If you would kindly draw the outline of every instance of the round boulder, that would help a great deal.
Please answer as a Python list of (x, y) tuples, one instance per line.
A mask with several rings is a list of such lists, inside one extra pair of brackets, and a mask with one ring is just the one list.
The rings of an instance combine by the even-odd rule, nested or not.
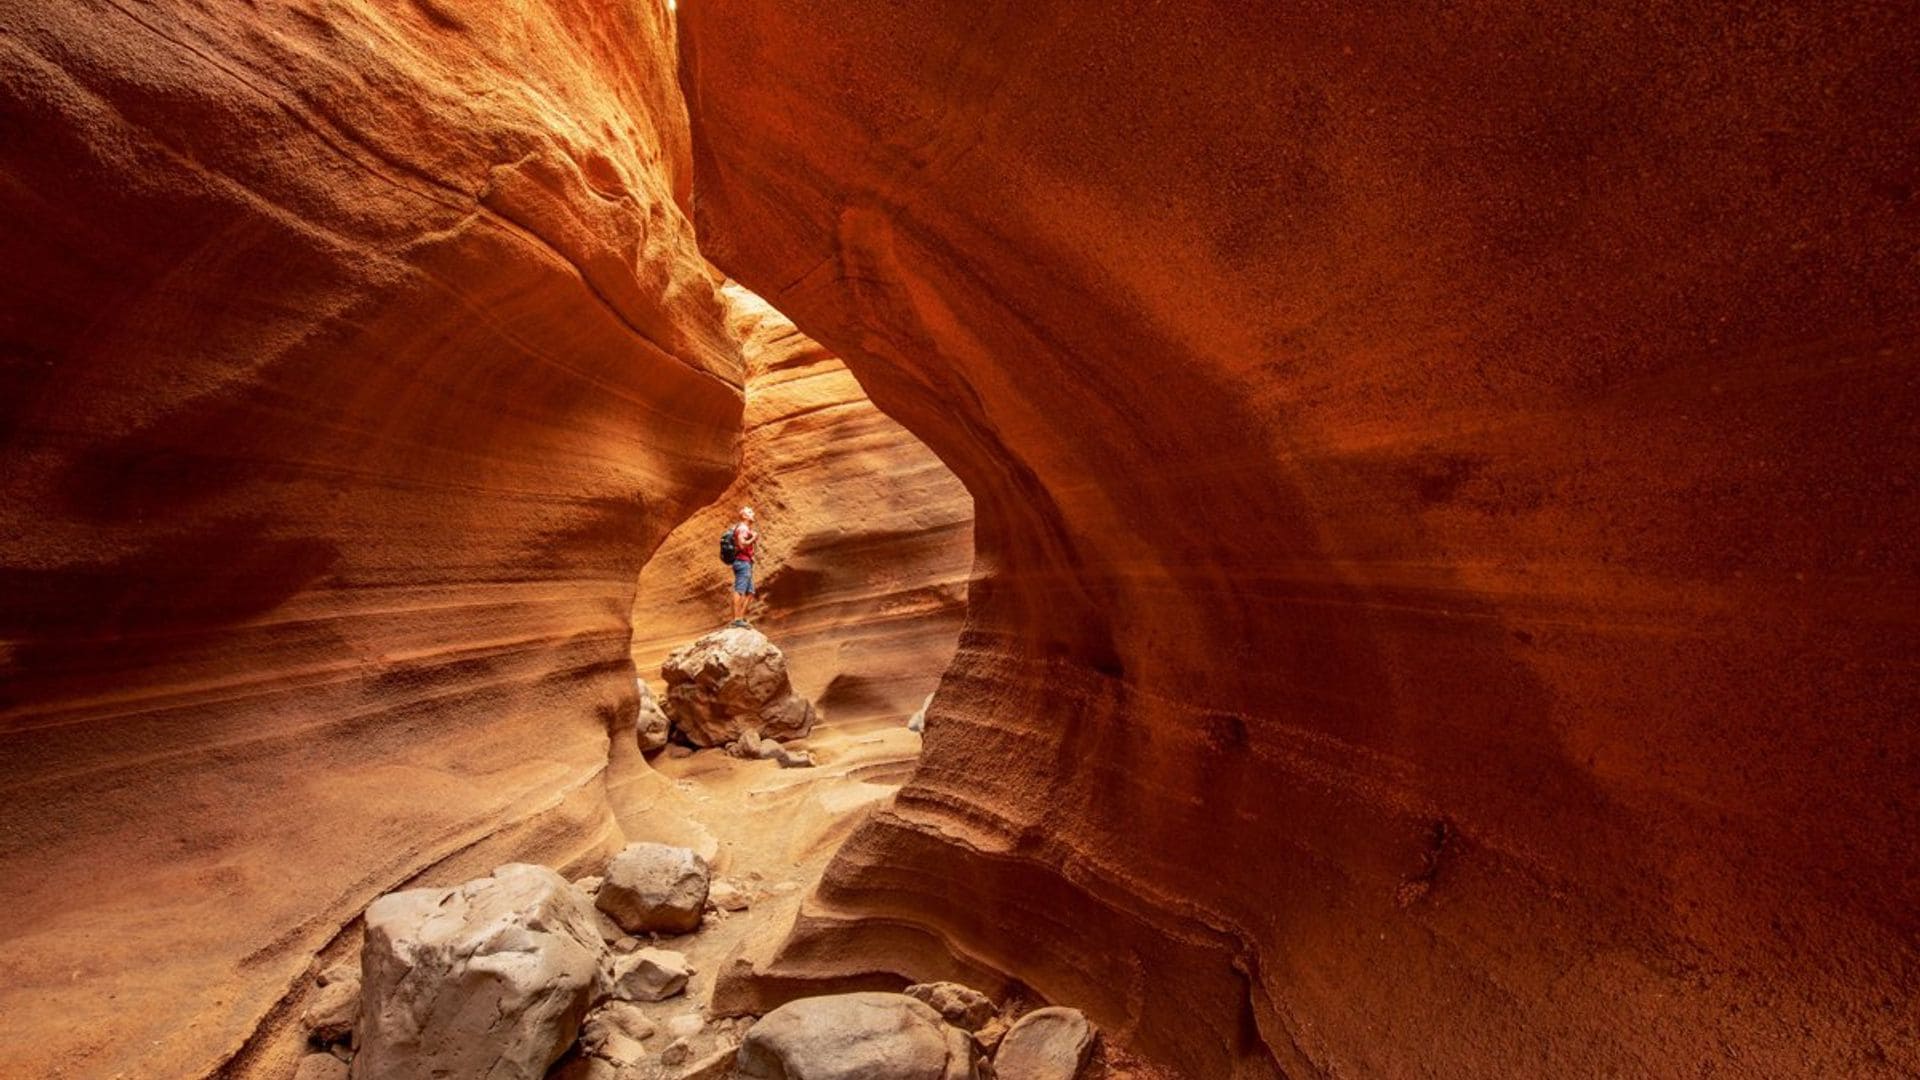
[(1035, 1010), (1021, 1017), (1007, 1032), (994, 1059), (998, 1080), (1075, 1080), (1086, 1068), (1093, 1048), (1095, 1029), (1079, 1010), (1062, 1007), (1048, 1007)]
[(777, 1008), (755, 1023), (746, 1036), (735, 1059), (737, 1077), (748, 1080), (977, 1080), (971, 1041), (964, 1033), (943, 1023), (939, 1014), (926, 1004), (901, 994), (866, 992), (801, 999)]
[(660, 669), (668, 688), (662, 706), (674, 729), (689, 743), (702, 747), (721, 746), (734, 742), (747, 732), (773, 739), (799, 738), (808, 734), (815, 719), (814, 706), (792, 690), (784, 653), (759, 631), (743, 627), (730, 627), (707, 635), (671, 654)]
[(710, 869), (705, 859), (691, 849), (644, 842), (630, 845), (608, 862), (603, 883), (594, 899), (595, 905), (628, 934), (651, 933), (688, 933), (699, 927), (710, 884)]

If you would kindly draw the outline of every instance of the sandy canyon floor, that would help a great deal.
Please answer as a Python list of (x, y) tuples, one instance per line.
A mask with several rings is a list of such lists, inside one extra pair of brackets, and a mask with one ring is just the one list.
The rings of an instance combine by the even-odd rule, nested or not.
[[(660, 1050), (705, 1015), (717, 974), (737, 957), (763, 956), (777, 945), (843, 839), (876, 808), (888, 800), (910, 773), (920, 750), (921, 736), (907, 729), (905, 716), (836, 722), (829, 716), (806, 738), (790, 745), (810, 751), (818, 763), (815, 768), (782, 768), (773, 761), (735, 759), (722, 748), (692, 750), (675, 744), (651, 758), (655, 772), (641, 798), (652, 833), (638, 838), (688, 846), (708, 857), (716, 880), (733, 883), (751, 898), (743, 911), (710, 911), (697, 933), (660, 939), (659, 946), (684, 953), (695, 970), (685, 993), (660, 1002), (639, 1004), (659, 1031), (649, 1042), (647, 1063), (657, 1065)], [(690, 1037), (696, 1059), (716, 1050), (751, 1021), (729, 1022), (721, 1018)]]

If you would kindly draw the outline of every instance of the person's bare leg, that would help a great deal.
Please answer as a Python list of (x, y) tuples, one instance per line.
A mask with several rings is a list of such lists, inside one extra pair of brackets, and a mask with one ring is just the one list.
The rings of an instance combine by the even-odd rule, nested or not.
[(747, 605), (747, 596), (734, 590), (731, 594), (732, 606), (732, 616), (734, 620), (740, 620), (744, 618)]

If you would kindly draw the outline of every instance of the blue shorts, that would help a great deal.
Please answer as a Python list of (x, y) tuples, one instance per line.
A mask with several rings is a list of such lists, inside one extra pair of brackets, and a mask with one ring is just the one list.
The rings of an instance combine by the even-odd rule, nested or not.
[(744, 559), (737, 559), (731, 564), (734, 575), (734, 592), (743, 595), (755, 595), (753, 580), (753, 561)]

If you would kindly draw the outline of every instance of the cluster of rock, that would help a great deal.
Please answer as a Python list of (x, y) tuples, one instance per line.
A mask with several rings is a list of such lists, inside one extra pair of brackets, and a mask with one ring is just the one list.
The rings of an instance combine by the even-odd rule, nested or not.
[(641, 940), (697, 931), (707, 911), (738, 911), (751, 902), (742, 887), (714, 879), (706, 860), (693, 850), (636, 842), (607, 862), (603, 875), (570, 883), (547, 867), (514, 863), (456, 887), (406, 890), (381, 897), (367, 909), (360, 974), (341, 967), (324, 972), (303, 1016), (315, 1051), (300, 1062), (297, 1080), (402, 1080), (432, 1076), (486, 1080), (837, 1080), (1075, 1080), (1086, 1067), (1096, 1033), (1076, 1010), (1045, 1007), (1009, 1021), (985, 995), (955, 983), (916, 984), (902, 993), (856, 993), (800, 999), (760, 1017), (710, 1021), (691, 1011), (666, 1021), (664, 1046), (652, 1053), (645, 1044), (661, 1032), (640, 1006), (683, 995), (694, 972), (682, 953)]
[[(380, 897), (366, 911), (360, 976), (336, 968), (324, 973), (303, 1018), (316, 1052), (301, 1061), (300, 1080), (350, 1076), (356, 1080), (384, 1080), (436, 1076), (511, 1080), (543, 1077), (562, 1057), (574, 1057), (573, 1077), (596, 1077), (593, 1060), (633, 1059), (654, 1030), (635, 1003), (660, 1001), (683, 993), (694, 971), (680, 952), (646, 945), (641, 936), (678, 935), (698, 929), (715, 884), (706, 860), (689, 849), (637, 842), (610, 859), (601, 876), (570, 883), (549, 868), (526, 864), (502, 865), (489, 876), (453, 887), (406, 890)], [(740, 890), (728, 884), (717, 900), (734, 909), (745, 905)]]
[(639, 681), (640, 704), (635, 738), (643, 752), (659, 750), (673, 740), (692, 747), (725, 747), (736, 757), (774, 760), (784, 767), (813, 766), (811, 755), (782, 746), (780, 740), (805, 738), (816, 720), (815, 706), (793, 690), (784, 653), (763, 634), (748, 627), (729, 627), (704, 636), (671, 654), (660, 669), (667, 688), (664, 700), (656, 698), (643, 679)]

